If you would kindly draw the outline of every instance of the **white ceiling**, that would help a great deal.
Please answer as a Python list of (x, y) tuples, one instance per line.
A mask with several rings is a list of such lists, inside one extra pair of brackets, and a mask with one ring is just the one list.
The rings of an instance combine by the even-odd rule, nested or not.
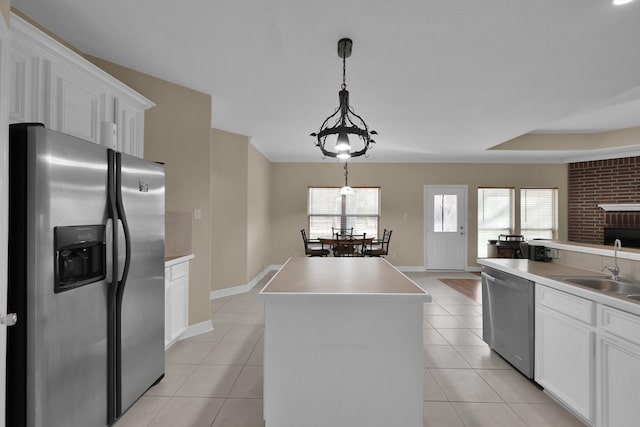
[(12, 5), (86, 53), (210, 94), (213, 98), (212, 127), (250, 136), (252, 144), (273, 161), (323, 161), (309, 134), (318, 130), (323, 120), (336, 109), (343, 68), (336, 51), (339, 38), (353, 38), (353, 55), (347, 59), (347, 82), (352, 106), (379, 135), (367, 162), (558, 162), (613, 153), (614, 149), (593, 153), (562, 151), (485, 151), (491, 147), (528, 132), (590, 132), (640, 126), (640, 1), (617, 7), (609, 0), (320, 0), (135, 0), (12, 0)]

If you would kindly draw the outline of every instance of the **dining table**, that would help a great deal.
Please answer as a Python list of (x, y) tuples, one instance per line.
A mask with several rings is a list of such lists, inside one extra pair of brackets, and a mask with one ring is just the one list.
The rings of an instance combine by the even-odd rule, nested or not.
[(374, 243), (375, 239), (373, 238), (364, 238), (364, 246), (363, 243), (363, 239), (361, 238), (350, 236), (334, 236), (332, 237), (319, 237), (319, 241), (323, 248), (327, 246), (331, 248), (334, 256), (364, 256), (364, 250), (358, 251), (358, 246), (370, 247)]

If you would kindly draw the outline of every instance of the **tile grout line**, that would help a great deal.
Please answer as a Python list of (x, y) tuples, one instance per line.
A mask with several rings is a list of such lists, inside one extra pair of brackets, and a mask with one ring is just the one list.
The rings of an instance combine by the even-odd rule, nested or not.
[[(258, 343), (261, 341), (259, 339), (253, 347), (251, 352), (249, 356), (243, 365), (238, 375), (235, 379), (229, 390), (223, 400), (219, 410), (218, 410), (209, 427), (213, 427), (225, 404), (229, 398), (229, 395), (233, 389), (245, 368)], [(238, 323), (242, 317), (242, 315), (229, 329), (221, 338), (219, 342), (221, 342), (224, 338)], [(248, 309), (251, 305), (250, 303), (242, 314), (246, 314)], [(213, 322), (213, 313), (212, 315), (212, 324)], [(247, 291), (251, 293), (251, 290)]]

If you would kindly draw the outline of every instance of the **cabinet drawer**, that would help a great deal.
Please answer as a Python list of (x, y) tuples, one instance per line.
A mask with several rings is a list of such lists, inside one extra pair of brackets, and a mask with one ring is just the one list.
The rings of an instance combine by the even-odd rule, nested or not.
[(170, 267), (171, 270), (170, 279), (172, 281), (185, 276), (188, 274), (188, 262), (182, 262), (184, 263), (177, 264)]
[(634, 343), (640, 345), (640, 317), (628, 313), (606, 306), (601, 305), (599, 320), (602, 330)]
[(549, 308), (576, 319), (591, 325), (595, 325), (595, 304), (591, 301), (560, 291), (542, 285), (536, 284), (536, 303)]

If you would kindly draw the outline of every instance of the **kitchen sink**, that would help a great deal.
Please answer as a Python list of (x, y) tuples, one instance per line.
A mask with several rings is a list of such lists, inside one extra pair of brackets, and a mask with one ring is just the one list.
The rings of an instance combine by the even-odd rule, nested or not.
[(640, 300), (640, 282), (634, 282), (623, 280), (614, 280), (610, 278), (603, 277), (583, 276), (557, 276), (554, 279), (577, 285), (588, 287), (599, 291), (615, 293), (624, 295), (631, 299)]

